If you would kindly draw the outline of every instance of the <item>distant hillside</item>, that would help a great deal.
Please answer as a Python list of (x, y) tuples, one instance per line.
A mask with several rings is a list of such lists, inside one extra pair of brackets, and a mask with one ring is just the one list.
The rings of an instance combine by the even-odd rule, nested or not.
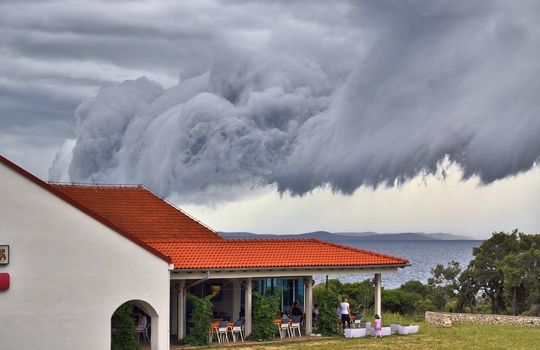
[(386, 233), (364, 232), (359, 233), (349, 232), (339, 232), (335, 235), (349, 236), (360, 237), (364, 237), (368, 236), (368, 237), (384, 235), (396, 236), (397, 235), (417, 235), (425, 237), (429, 240), (431, 239), (444, 240), (476, 240), (473, 238), (468, 236), (456, 235), (445, 233), (428, 233), (428, 234), (420, 232), (410, 233), (402, 233), (392, 234)]
[(246, 232), (217, 232), (223, 237), (229, 239), (285, 239), (294, 238), (298, 239), (307, 238), (314, 238), (326, 241), (338, 243), (344, 241), (390, 241), (433, 240), (474, 240), (474, 238), (444, 233), (433, 233), (431, 234), (406, 232), (408, 233), (391, 233), (359, 232), (332, 233), (324, 231), (313, 232), (300, 234), (257, 234)]

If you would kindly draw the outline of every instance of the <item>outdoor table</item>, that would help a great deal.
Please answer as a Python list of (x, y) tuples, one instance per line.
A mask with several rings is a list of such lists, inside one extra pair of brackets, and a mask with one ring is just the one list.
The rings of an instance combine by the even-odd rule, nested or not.
[[(275, 323), (277, 327), (278, 326), (281, 325), (282, 321), (281, 317), (280, 319), (275, 319)], [(292, 323), (292, 319), (290, 317), (289, 320), (289, 324)]]

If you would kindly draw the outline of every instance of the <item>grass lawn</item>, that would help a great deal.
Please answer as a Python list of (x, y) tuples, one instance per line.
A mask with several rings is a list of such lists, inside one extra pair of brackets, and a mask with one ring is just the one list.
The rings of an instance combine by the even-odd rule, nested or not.
[(540, 349), (540, 328), (521, 326), (488, 325), (472, 324), (454, 324), (452, 328), (440, 328), (421, 322), (416, 322), (420, 327), (419, 333), (406, 335), (393, 335), (378, 339), (369, 337), (349, 339), (339, 338), (325, 338), (298, 342), (268, 343), (264, 344), (238, 347), (244, 349), (312, 349), (356, 349), (370, 347), (375, 347), (379, 349), (409, 349), (413, 350), (426, 349), (432, 350), (447, 349)]

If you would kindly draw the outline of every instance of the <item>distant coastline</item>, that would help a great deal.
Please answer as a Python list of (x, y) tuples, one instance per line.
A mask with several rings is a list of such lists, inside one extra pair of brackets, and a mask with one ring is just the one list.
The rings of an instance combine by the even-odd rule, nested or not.
[(316, 231), (314, 232), (295, 234), (258, 234), (247, 232), (218, 232), (218, 234), (225, 238), (230, 239), (303, 239), (314, 238), (335, 243), (355, 241), (433, 241), (456, 240), (477, 240), (471, 237), (444, 233), (423, 233), (415, 232), (393, 233), (359, 232), (346, 232), (332, 233), (325, 231)]

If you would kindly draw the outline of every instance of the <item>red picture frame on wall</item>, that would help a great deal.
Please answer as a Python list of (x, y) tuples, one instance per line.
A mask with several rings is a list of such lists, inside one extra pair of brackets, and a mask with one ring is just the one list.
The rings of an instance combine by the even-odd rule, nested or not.
[(10, 277), (9, 273), (0, 273), (0, 291), (4, 291), (9, 289), (10, 285)]

